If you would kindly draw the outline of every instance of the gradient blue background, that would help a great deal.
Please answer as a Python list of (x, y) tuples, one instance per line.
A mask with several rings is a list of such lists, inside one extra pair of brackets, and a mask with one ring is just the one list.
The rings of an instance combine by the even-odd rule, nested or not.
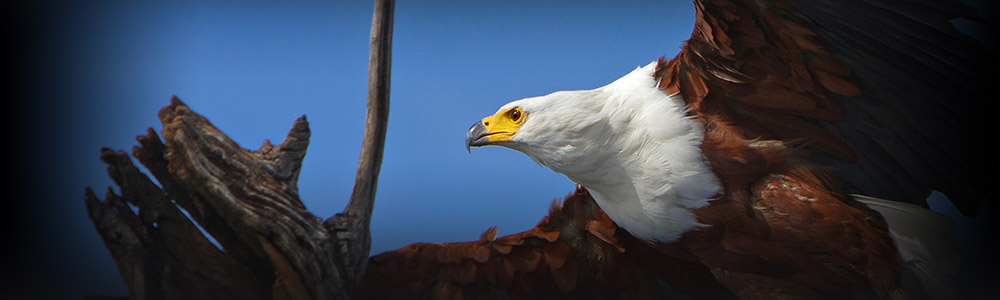
[[(23, 156), (39, 163), (21, 173), (39, 187), (13, 201), (13, 234), (29, 242), (16, 245), (18, 251), (33, 258), (19, 262), (23, 266), (5, 282), (38, 298), (128, 294), (115, 265), (87, 217), (82, 199), (84, 186), (93, 188), (100, 196), (111, 183), (98, 156), (101, 146), (129, 151), (146, 127), (161, 128), (155, 114), (174, 94), (246, 148), (256, 149), (265, 138), (279, 144), (294, 119), (306, 114), (313, 134), (299, 183), (302, 199), (312, 213), (325, 219), (343, 208), (351, 190), (362, 133), (372, 4), (368, 1), (304, 2), (281, 4), (262, 2), (169, 2), (94, 1), (83, 4), (41, 2), (29, 8), (21, 29), (30, 32), (25, 52), (24, 95), (15, 106), (20, 116), (13, 128), (31, 128), (42, 133), (21, 139)], [(509, 101), (556, 91), (599, 87), (662, 55), (672, 57), (691, 32), (694, 14), (691, 1), (570, 1), (448, 1), (399, 1), (396, 6), (389, 129), (372, 224), (372, 254), (419, 242), (471, 241), (489, 226), (499, 226), (501, 235), (530, 229), (545, 213), (551, 201), (572, 191), (574, 184), (512, 150), (486, 147), (466, 153), (462, 141), (469, 125)]]

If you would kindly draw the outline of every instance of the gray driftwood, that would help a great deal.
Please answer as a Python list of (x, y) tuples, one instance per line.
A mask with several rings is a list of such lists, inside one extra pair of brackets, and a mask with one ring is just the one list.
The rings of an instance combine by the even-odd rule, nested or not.
[[(162, 140), (152, 128), (137, 138), (139, 145), (132, 149), (132, 156), (148, 170), (156, 182), (138, 169), (126, 152), (101, 149), (101, 158), (108, 166), (108, 173), (119, 187), (120, 195), (109, 187), (103, 201), (88, 187), (84, 197), (90, 217), (116, 262), (133, 299), (349, 299), (355, 291), (365, 269), (370, 245), (369, 226), (385, 135), (387, 119), (393, 0), (377, 0), (373, 19), (367, 121), (354, 189), (349, 203), (343, 212), (325, 220), (310, 213), (299, 199), (297, 180), (311, 132), (304, 116), (294, 121), (287, 137), (278, 146), (266, 141), (256, 152), (242, 148), (209, 122), (175, 97), (159, 112)], [(207, 238), (192, 219), (217, 241), (218, 247)]]

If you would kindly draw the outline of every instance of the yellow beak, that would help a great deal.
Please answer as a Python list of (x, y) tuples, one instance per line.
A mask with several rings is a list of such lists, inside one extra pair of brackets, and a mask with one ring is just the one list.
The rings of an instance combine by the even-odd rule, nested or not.
[[(484, 118), (480, 121), (473, 124), (468, 131), (465, 141), (467, 151), (471, 152), (471, 147), (476, 147), (490, 145), (496, 145), (510, 140), (512, 136), (516, 133), (521, 124), (522, 117), (520, 115), (522, 113), (518, 107), (513, 109), (499, 112), (491, 116)], [(512, 113), (516, 110), (517, 112), (512, 119)]]

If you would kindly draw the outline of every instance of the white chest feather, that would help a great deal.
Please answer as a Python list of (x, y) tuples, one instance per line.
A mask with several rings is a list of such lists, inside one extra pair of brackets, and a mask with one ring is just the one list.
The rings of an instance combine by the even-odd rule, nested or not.
[(678, 96), (667, 95), (656, 87), (652, 72), (655, 63), (634, 71), (606, 86), (594, 90), (559, 92), (546, 96), (522, 100), (508, 104), (524, 106), (531, 110), (532, 106), (559, 107), (553, 111), (540, 109), (527, 121), (548, 123), (535, 125), (546, 130), (524, 130), (517, 138), (531, 143), (511, 146), (525, 153), (537, 162), (565, 175), (570, 179), (588, 188), (601, 208), (619, 225), (634, 235), (649, 240), (661, 242), (675, 242), (683, 233), (700, 226), (692, 210), (707, 205), (722, 189), (700, 149), (704, 131), (702, 123), (686, 116), (683, 100)]

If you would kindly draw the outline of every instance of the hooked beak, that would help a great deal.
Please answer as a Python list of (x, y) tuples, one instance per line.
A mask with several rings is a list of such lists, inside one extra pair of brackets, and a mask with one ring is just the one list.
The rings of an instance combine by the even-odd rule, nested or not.
[(465, 144), (468, 152), (471, 153), (471, 147), (475, 146), (477, 147), (491, 144), (486, 137), (490, 135), (482, 121), (478, 121), (472, 125), (467, 133), (465, 140)]

